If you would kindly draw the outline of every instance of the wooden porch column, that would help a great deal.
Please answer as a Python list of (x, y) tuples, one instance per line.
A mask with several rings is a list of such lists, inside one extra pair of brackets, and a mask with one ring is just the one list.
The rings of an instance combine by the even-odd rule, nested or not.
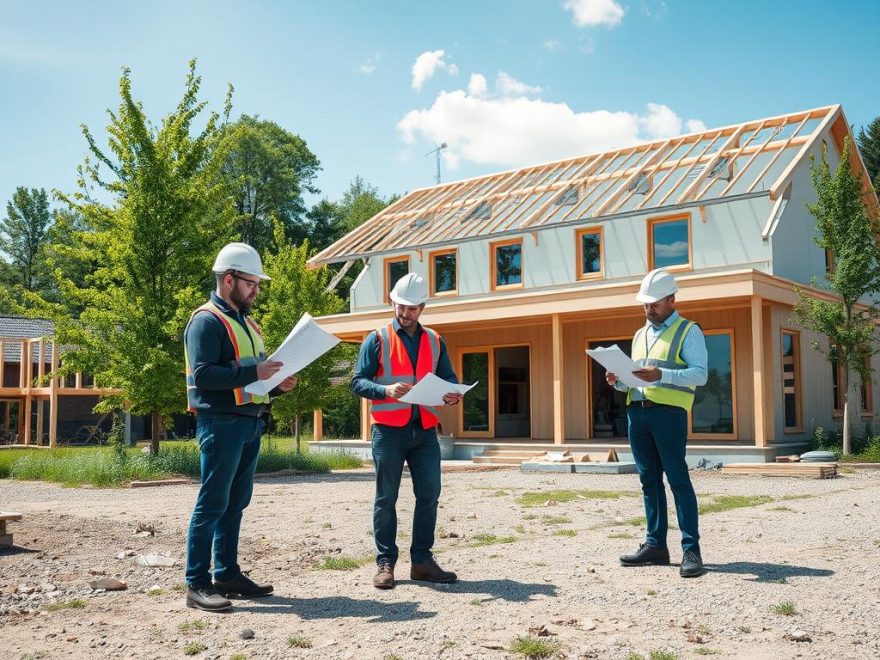
[(45, 400), (42, 398), (38, 398), (36, 402), (37, 417), (36, 422), (35, 436), (36, 440), (35, 445), (40, 446), (42, 441), (43, 429), (44, 408)]
[(321, 409), (317, 409), (313, 411), (313, 441), (319, 441), (323, 440), (323, 413)]
[[(50, 380), (49, 416), (49, 444), (50, 448), (55, 448), (57, 443), (58, 402), (58, 395), (57, 391), (60, 384), (60, 378), (56, 376)], [(53, 338), (52, 345), (52, 356), (51, 369), (53, 374), (57, 374), (60, 362), (60, 357), (58, 353), (58, 343)]]
[(767, 440), (765, 418), (765, 395), (764, 351), (763, 328), (763, 318), (762, 299), (758, 296), (753, 296), (750, 303), (751, 311), (751, 332), (753, 380), (753, 419), (755, 444), (759, 447), (765, 447)]
[(24, 340), (22, 346), (22, 354), (21, 375), (22, 387), (24, 390), (24, 415), (23, 432), (25, 445), (30, 445), (31, 435), (31, 410), (32, 402), (31, 387), (33, 360), (30, 340)]
[(0, 339), (0, 387), (5, 386), (5, 349), (4, 342)]
[(563, 369), (563, 334), (560, 314), (554, 314), (552, 318), (553, 387), (554, 444), (559, 445), (563, 444), (565, 440), (564, 396)]

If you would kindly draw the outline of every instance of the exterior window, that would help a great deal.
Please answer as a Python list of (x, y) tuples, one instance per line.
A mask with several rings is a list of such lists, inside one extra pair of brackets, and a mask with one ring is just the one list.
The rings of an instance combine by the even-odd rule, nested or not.
[(800, 334), (793, 331), (783, 331), (781, 344), (784, 429), (787, 432), (798, 432), (802, 430), (802, 420), (800, 386), (801, 377), (800, 366)]
[(602, 252), (602, 227), (592, 227), (587, 229), (581, 229), (576, 232), (576, 251), (578, 262), (577, 279), (595, 279), (603, 277), (604, 256)]
[(522, 239), (513, 240), (491, 244), (492, 284), (492, 290), (511, 288), (521, 288), (523, 284)]
[(648, 236), (649, 270), (662, 267), (674, 270), (683, 270), (691, 268), (691, 248), (690, 215), (680, 215), (648, 220)]
[(735, 439), (735, 365), (733, 333), (729, 330), (705, 332), (705, 337), (708, 354), (708, 376), (706, 385), (697, 388), (694, 404), (691, 414), (691, 436), (707, 436), (713, 438), (725, 436), (729, 439)]
[(831, 360), (832, 380), (832, 388), (833, 412), (837, 414), (842, 414), (844, 405), (843, 378), (842, 368), (835, 359)]
[(430, 269), (431, 291), (432, 295), (438, 296), (445, 295), (454, 295), (457, 291), (457, 251), (454, 249), (431, 253), (430, 258)]
[(389, 293), (398, 280), (409, 273), (409, 256), (393, 257), (385, 259), (384, 264), (384, 299), (386, 303), (390, 303)]

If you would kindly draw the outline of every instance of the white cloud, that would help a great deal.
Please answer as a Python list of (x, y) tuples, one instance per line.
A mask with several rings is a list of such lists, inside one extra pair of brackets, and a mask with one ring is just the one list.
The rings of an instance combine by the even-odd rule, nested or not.
[(515, 79), (504, 72), (499, 72), (496, 78), (496, 89), (502, 96), (521, 96), (538, 94), (542, 91), (540, 87), (536, 86), (531, 86)]
[(572, 12), (574, 24), (580, 27), (604, 25), (610, 27), (618, 25), (622, 20), (625, 12), (622, 6), (614, 0), (564, 0), (563, 9)]
[(553, 51), (560, 50), (562, 47), (561, 43), (557, 40), (553, 39), (554, 40), (546, 40), (543, 45), (545, 49), (549, 51)]
[(432, 51), (426, 51), (420, 54), (416, 59), (412, 67), (412, 88), (418, 91), (420, 91), (425, 82), (434, 76), (437, 71), (445, 68), (451, 77), (456, 77), (459, 72), (458, 66), (453, 63), (448, 63), (444, 60), (445, 52), (443, 49)]
[(687, 130), (692, 133), (704, 132), (707, 130), (707, 126), (701, 120), (695, 119), (689, 119), (686, 123)]
[(471, 96), (480, 97), (487, 95), (487, 81), (484, 75), (477, 73), (472, 73), (468, 85), (468, 92)]
[(410, 146), (418, 141), (450, 144), (443, 156), (450, 170), (463, 161), (484, 165), (511, 167), (533, 164), (630, 146), (646, 140), (660, 139), (681, 133), (683, 120), (667, 106), (651, 102), (643, 113), (600, 109), (585, 111), (576, 111), (566, 104), (519, 96), (486, 97), (485, 76), (473, 74), (467, 89), (439, 93), (430, 107), (411, 110), (398, 123), (398, 130), (404, 142)]
[(663, 258), (678, 258), (687, 256), (688, 252), (688, 245), (687, 241), (678, 241), (668, 244), (656, 244), (654, 248), (655, 256)]
[(377, 54), (369, 58), (362, 64), (358, 66), (355, 70), (360, 73), (367, 75), (372, 74), (376, 70), (378, 61), (381, 59), (381, 54), (377, 53)]

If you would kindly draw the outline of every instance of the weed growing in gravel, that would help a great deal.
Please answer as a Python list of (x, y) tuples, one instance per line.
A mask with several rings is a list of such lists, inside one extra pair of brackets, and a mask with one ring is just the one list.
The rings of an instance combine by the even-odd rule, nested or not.
[(523, 506), (532, 507), (545, 505), (548, 501), (567, 502), (582, 499), (587, 500), (604, 499), (618, 499), (622, 497), (634, 497), (640, 494), (634, 491), (577, 490), (576, 490), (548, 490), (550, 491), (527, 492), (521, 495), (518, 502)]
[(247, 656), (243, 654), (235, 654), (231, 656), (230, 655), (230, 660), (247, 660)]
[[(624, 524), (636, 527), (641, 527), (646, 525), (646, 516), (637, 516), (639, 517), (630, 518), (624, 521)], [(671, 524), (669, 527), (672, 528)]]
[(519, 636), (511, 643), (510, 652), (517, 655), (521, 655), (529, 659), (541, 659), (550, 657), (558, 651), (559, 647), (559, 643), (554, 640), (546, 640), (530, 636)]
[(769, 608), (773, 613), (786, 616), (791, 616), (797, 614), (796, 606), (794, 602), (790, 601), (784, 601)]
[(396, 654), (389, 654), (385, 656), (384, 656), (383, 660), (402, 660), (404, 659), (400, 656)]
[(780, 501), (796, 500), (803, 499), (808, 499), (816, 497), (815, 495), (811, 494), (794, 494), (790, 495), (781, 496)]
[(545, 562), (534, 562), (532, 565), (536, 567), (546, 567), (549, 565)]
[(296, 635), (289, 638), (287, 642), (289, 648), (300, 648), (307, 649), (312, 648), (312, 641), (304, 636)]
[(758, 506), (770, 502), (774, 501), (772, 497), (764, 495), (722, 495), (713, 497), (713, 501), (699, 505), (699, 514), (705, 514), (721, 512), (739, 508)]
[(204, 643), (198, 642), (194, 642), (189, 644), (184, 647), (184, 654), (190, 656), (196, 655), (203, 652), (209, 648)]
[(656, 590), (650, 589), (646, 591), (646, 594), (649, 596), (653, 596), (657, 595), (657, 592), (655, 591)]
[(747, 626), (740, 626), (736, 629), (741, 632), (747, 634), (752, 632), (751, 627)]
[(526, 535), (526, 531), (523, 525), (518, 525), (514, 527), (514, 531), (521, 535)]
[(186, 592), (188, 588), (186, 584), (184, 583), (178, 583), (171, 587), (171, 591), (175, 592), (176, 593), (184, 593)]
[(627, 532), (620, 532), (611, 534), (606, 538), (613, 539), (632, 539), (636, 536)]
[(693, 650), (693, 652), (698, 655), (714, 655), (720, 653), (716, 650), (712, 649), (708, 647), (698, 647)]
[(151, 588), (146, 591), (146, 595), (154, 597), (166, 594), (166, 590), (162, 588)]
[(572, 522), (571, 518), (565, 514), (560, 516), (542, 516), (541, 522), (545, 525), (551, 525), (568, 524)]
[(208, 626), (208, 622), (204, 620), (193, 620), (186, 622), (182, 623), (178, 626), (178, 630), (183, 633), (195, 631), (200, 631), (205, 630)]
[(539, 516), (535, 514), (528, 514), (523, 516), (523, 520), (526, 521), (534, 520), (538, 518)]
[(50, 604), (46, 606), (46, 610), (50, 612), (66, 609), (78, 609), (85, 608), (89, 602), (83, 599), (73, 599), (73, 600), (57, 603)]
[(649, 654), (649, 660), (678, 660), (678, 656), (671, 652), (660, 650), (652, 650)]
[(511, 535), (499, 537), (493, 534), (487, 534), (478, 534), (473, 537), (473, 543), (469, 544), (469, 547), (479, 547), (497, 544), (502, 544), (513, 543), (517, 541), (518, 537)]
[(625, 660), (645, 660), (645, 657), (643, 655), (633, 652), (632, 652), (627, 655), (627, 659)]
[(568, 537), (573, 537), (577, 536), (577, 531), (570, 529), (560, 529), (562, 530), (557, 530), (553, 532), (553, 536)]
[(470, 601), (469, 602), (470, 605), (475, 606), (482, 606), (483, 602), (481, 598), (475, 598)]
[(342, 555), (338, 556), (326, 556), (316, 568), (320, 570), (352, 570), (368, 564), (373, 560), (373, 556), (356, 557), (352, 557)]

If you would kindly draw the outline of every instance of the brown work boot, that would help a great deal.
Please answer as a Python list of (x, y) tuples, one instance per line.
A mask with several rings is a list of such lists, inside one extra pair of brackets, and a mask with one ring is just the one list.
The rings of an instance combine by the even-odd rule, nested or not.
[(391, 589), (395, 587), (394, 571), (394, 565), (390, 562), (386, 560), (380, 560), (378, 563), (378, 570), (373, 579), (374, 587), (380, 589)]
[(435, 582), (436, 583), (449, 583), (457, 581), (457, 575), (453, 572), (449, 571), (445, 571), (438, 565), (433, 557), (426, 561), (418, 564), (411, 565), (411, 572), (410, 576), (412, 580)]

